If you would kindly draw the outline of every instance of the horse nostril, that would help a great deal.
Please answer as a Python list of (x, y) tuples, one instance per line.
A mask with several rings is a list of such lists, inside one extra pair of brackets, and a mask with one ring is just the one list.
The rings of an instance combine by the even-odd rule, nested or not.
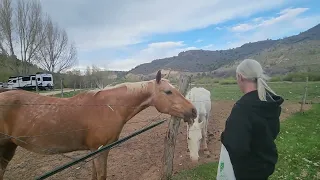
[(192, 116), (195, 117), (197, 116), (197, 111), (194, 107), (192, 110)]

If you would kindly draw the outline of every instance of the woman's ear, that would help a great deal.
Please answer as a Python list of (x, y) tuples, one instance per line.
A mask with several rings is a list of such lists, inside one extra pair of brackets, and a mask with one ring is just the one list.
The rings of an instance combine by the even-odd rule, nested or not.
[(237, 80), (242, 81), (243, 81), (243, 78), (241, 74), (237, 73)]

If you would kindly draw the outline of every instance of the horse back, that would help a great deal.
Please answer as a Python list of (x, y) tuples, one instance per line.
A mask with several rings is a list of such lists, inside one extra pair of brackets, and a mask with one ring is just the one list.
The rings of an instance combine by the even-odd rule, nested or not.
[(19, 89), (10, 89), (0, 88), (0, 93), (10, 91), (17, 90)]
[(196, 108), (198, 112), (198, 113), (203, 114), (209, 114), (211, 110), (211, 93), (207, 89), (200, 87), (193, 87), (187, 94), (187, 99), (188, 99), (193, 103)]

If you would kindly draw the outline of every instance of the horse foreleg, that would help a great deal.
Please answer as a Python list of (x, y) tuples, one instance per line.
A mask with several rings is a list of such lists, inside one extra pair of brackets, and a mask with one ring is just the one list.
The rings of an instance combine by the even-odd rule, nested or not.
[[(94, 162), (95, 169), (96, 175), (96, 179), (99, 180), (106, 180), (107, 178), (107, 158), (109, 151), (104, 151), (106, 152), (102, 152), (99, 156), (95, 158), (93, 162)], [(94, 177), (94, 175), (91, 176)]]
[(13, 157), (15, 153), (17, 146), (17, 145), (11, 142), (3, 145), (0, 145), (0, 180), (3, 180), (3, 177), (7, 166)]

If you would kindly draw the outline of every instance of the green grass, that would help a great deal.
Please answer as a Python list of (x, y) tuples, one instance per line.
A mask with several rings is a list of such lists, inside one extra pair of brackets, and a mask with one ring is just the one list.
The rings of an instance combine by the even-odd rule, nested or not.
[(304, 113), (299, 113), (296, 115), (291, 117), (287, 120), (281, 124), (281, 132), (278, 137), (276, 142), (278, 146), (279, 152), (279, 161), (277, 165), (276, 170), (271, 179), (316, 179), (317, 174), (318, 172), (318, 179), (320, 179), (320, 122), (320, 105), (316, 103), (311, 110)]
[[(292, 101), (301, 101), (304, 91), (305, 82), (270, 82), (269, 85), (276, 93), (282, 96), (285, 100)], [(243, 94), (240, 91), (237, 84), (222, 85), (220, 84), (211, 84), (209, 85), (199, 85), (211, 91), (212, 97), (210, 97), (214, 100), (236, 100), (240, 98)], [(308, 82), (308, 87), (307, 100), (315, 102), (320, 102), (320, 82)]]
[[(279, 153), (279, 160), (276, 165), (276, 169), (273, 175), (268, 179), (281, 180), (304, 179), (309, 180), (316, 179), (320, 179), (320, 113), (320, 104), (314, 104), (312, 109), (303, 113), (298, 113), (281, 123), (281, 131), (276, 141)], [(183, 171), (174, 176), (174, 180), (212, 180), (216, 178), (217, 170), (217, 162), (210, 163), (201, 165), (193, 169)]]
[(171, 179), (176, 180), (216, 180), (216, 178), (218, 163), (216, 162), (210, 162), (212, 163), (208, 163), (200, 165), (193, 169), (183, 171), (176, 175)]

